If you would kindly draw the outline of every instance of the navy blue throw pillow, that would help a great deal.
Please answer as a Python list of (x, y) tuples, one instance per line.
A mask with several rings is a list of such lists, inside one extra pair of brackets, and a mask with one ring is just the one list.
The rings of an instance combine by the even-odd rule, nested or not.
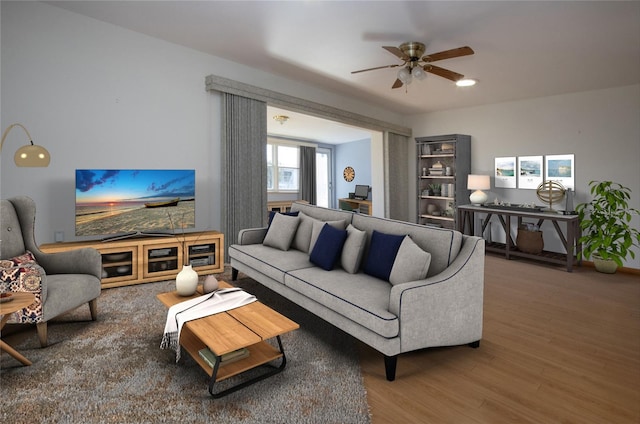
[(299, 214), (299, 212), (298, 211), (292, 212), (284, 212), (270, 211), (269, 214), (268, 222), (268, 226), (269, 228), (271, 224), (274, 216), (275, 216), (276, 213), (279, 213), (290, 216), (298, 216)]
[(405, 235), (395, 235), (382, 233), (374, 230), (372, 234), (368, 256), (364, 268), (364, 272), (369, 275), (388, 281), (390, 276), (393, 265), (399, 249), (404, 239)]
[(310, 261), (325, 270), (329, 271), (333, 269), (337, 260), (341, 255), (342, 249), (347, 236), (347, 231), (343, 230), (337, 229), (328, 224), (325, 224), (320, 232), (316, 242), (310, 255)]

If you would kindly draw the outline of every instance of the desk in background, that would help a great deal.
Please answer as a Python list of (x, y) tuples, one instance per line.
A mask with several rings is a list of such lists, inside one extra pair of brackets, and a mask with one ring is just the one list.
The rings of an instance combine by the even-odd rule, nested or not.
[(338, 202), (344, 203), (350, 206), (354, 210), (359, 210), (360, 213), (368, 215), (372, 214), (372, 200), (361, 200), (355, 199), (341, 198)]

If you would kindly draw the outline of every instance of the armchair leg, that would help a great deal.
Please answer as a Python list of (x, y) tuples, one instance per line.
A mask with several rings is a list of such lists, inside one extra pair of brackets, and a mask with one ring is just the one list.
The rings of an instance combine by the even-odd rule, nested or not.
[(91, 317), (92, 320), (95, 321), (97, 320), (97, 314), (98, 310), (97, 305), (97, 298), (92, 300), (89, 303), (89, 305)]
[(238, 276), (238, 270), (234, 268), (232, 268), (232, 281), (236, 281)]
[(47, 322), (41, 322), (36, 324), (37, 332), (41, 347), (43, 347), (43, 348), (48, 346), (47, 335)]

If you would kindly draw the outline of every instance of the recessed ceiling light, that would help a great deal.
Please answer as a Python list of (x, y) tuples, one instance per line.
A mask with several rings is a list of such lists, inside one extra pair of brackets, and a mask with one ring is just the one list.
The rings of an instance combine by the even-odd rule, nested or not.
[(460, 87), (469, 87), (475, 85), (478, 81), (474, 79), (463, 79), (456, 81), (456, 85)]

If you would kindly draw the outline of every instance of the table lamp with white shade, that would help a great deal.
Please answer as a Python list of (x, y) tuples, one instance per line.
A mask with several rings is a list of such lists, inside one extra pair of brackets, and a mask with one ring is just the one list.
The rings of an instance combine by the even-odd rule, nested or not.
[(485, 203), (488, 199), (487, 194), (481, 190), (488, 190), (491, 188), (490, 183), (490, 176), (486, 175), (479, 175), (469, 174), (468, 179), (467, 188), (470, 190), (475, 190), (470, 196), (470, 202), (475, 205), (481, 205)]

